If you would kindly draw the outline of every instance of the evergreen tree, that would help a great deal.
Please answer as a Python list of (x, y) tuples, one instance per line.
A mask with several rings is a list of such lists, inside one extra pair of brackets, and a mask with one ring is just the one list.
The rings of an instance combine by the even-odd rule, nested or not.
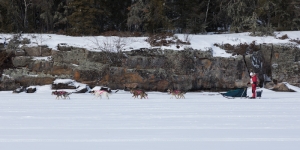
[[(277, 29), (275, 30), (294, 30), (298, 28), (299, 28), (299, 10), (300, 10), (297, 6), (297, 1), (293, 0), (277, 0), (275, 3), (275, 17), (274, 15), (275, 20), (271, 20), (273, 24), (277, 24)], [(298, 2), (298, 6), (299, 6), (299, 0)]]
[(107, 1), (103, 0), (106, 2), (105, 6), (104, 6), (109, 15), (105, 22), (107, 27), (106, 31), (107, 30), (111, 30), (110, 31), (114, 30), (119, 31), (123, 31), (127, 29), (126, 21), (127, 19), (127, 15), (129, 11), (128, 8), (131, 4), (131, 0), (121, 0), (123, 1), (117, 0), (111, 0)]
[(231, 19), (230, 31), (239, 32), (248, 31), (250, 28), (252, 22), (251, 22), (254, 10), (255, 10), (255, 1), (243, 0), (230, 0), (228, 4), (228, 15)]
[(70, 32), (68, 32), (72, 35), (92, 35), (98, 33), (99, 29), (99, 28), (96, 23), (97, 19), (97, 15), (98, 16), (101, 14), (102, 10), (101, 10), (97, 7), (99, 4), (97, 0), (74, 0), (70, 2), (69, 2), (68, 6), (71, 10), (70, 14), (67, 18), (70, 25)]
[(33, 22), (35, 26), (39, 26), (36, 28), (41, 29), (41, 32), (46, 32), (53, 31), (53, 19), (54, 9), (53, 11), (54, 5), (54, 0), (46, 0), (48, 1), (40, 0), (33, 0), (32, 3), (33, 6), (35, 10), (31, 10), (33, 11), (32, 17), (33, 15)]
[(172, 18), (172, 22), (177, 31), (187, 33), (197, 33), (206, 32), (206, 28), (210, 21), (210, 17), (211, 17), (208, 11), (210, 10), (208, 7), (212, 5), (211, 0), (204, 0), (206, 1), (198, 0), (182, 0), (180, 1), (175, 1), (172, 7), (175, 10), (172, 10), (173, 14)]
[(54, 12), (53, 21), (53, 30), (57, 32), (67, 33), (68, 26), (68, 22), (67, 17), (69, 13), (69, 10), (66, 4), (65, 0), (58, 3), (54, 3), (55, 8), (56, 8)]
[(207, 28), (208, 31), (228, 31), (228, 29), (230, 25), (230, 16), (226, 15), (228, 14), (228, 5), (230, 0), (212, 0), (211, 4), (210, 8), (211, 7), (209, 15), (208, 19), (209, 18), (211, 18)]
[(171, 28), (169, 21), (169, 20), (166, 16), (165, 11), (166, 7), (165, 5), (166, 0), (146, 0), (144, 12), (145, 14), (145, 23), (143, 27), (149, 32), (152, 33), (165, 32), (169, 29)]
[(208, 1), (196, 0), (194, 0), (188, 3), (187, 4), (188, 8), (190, 8), (190, 11), (188, 15), (187, 22), (187, 29), (190, 31), (187, 33), (202, 33), (206, 32), (207, 22), (206, 14)]
[(0, 0), (0, 32), (57, 32), (76, 35), (94, 35), (113, 30), (118, 31), (147, 31), (151, 33), (169, 32), (178, 33), (200, 33), (210, 31), (226, 30), (230, 27), (231, 31), (239, 32), (250, 31), (255, 35), (269, 35), (273, 33), (273, 30), (300, 30), (300, 0), (209, 0), (115, 0), (22, 0)]
[(144, 13), (145, 5), (143, 1), (144, 0), (139, 0), (133, 4), (128, 8), (129, 10), (127, 21), (127, 25), (130, 31), (142, 31), (141, 28), (144, 21), (144, 17), (145, 11)]
[(289, 4), (289, 8), (288, 6), (287, 10), (291, 11), (292, 15), (293, 13), (292, 17), (292, 21), (290, 30), (300, 30), (300, 0), (292, 0)]
[(258, 0), (257, 5), (257, 7), (255, 11), (258, 16), (258, 19), (260, 23), (261, 29), (266, 28), (267, 30), (272, 28), (272, 18), (273, 18), (276, 11), (276, 1), (278, 0)]
[(9, 32), (19, 32), (23, 30), (24, 28), (24, 10), (23, 6), (24, 1), (20, 0), (11, 0), (9, 1), (0, 1), (0, 4), (3, 9), (1, 9), (1, 13), (2, 19), (3, 24), (2, 27)]

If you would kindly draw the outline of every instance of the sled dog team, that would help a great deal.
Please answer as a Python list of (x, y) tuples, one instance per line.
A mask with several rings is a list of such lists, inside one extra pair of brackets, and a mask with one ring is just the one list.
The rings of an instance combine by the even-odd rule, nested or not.
[[(130, 90), (130, 93), (134, 95), (132, 96), (134, 99), (137, 98), (143, 99), (148, 99), (148, 95), (144, 90), (138, 89), (134, 89)], [(171, 95), (170, 99), (173, 99), (174, 96), (177, 99), (185, 99), (185, 98), (184, 94), (187, 93), (179, 90), (174, 90), (168, 89), (167, 92)], [(102, 96), (105, 96), (108, 100), (110, 93), (108, 91), (104, 90), (92, 90), (90, 93), (94, 95), (94, 98), (92, 99), (98, 98), (102, 99)], [(73, 93), (71, 92), (61, 91), (57, 91), (57, 90), (52, 92), (52, 95), (56, 95), (56, 99), (62, 98), (63, 99), (70, 99), (69, 95)]]

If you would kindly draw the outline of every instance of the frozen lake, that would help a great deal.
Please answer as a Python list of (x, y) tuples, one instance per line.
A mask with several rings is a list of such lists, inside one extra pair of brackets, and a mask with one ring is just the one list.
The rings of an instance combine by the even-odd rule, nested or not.
[(0, 92), (0, 150), (97, 150), (101, 149), (108, 150), (201, 150), (298, 150), (300, 146), (300, 92), (289, 93), (272, 91), (264, 89), (261, 99), (247, 99), (243, 98), (227, 99), (216, 93), (201, 92), (189, 93), (185, 95), (186, 99), (171, 99), (167, 93), (155, 92), (148, 92), (149, 99), (132, 99), (130, 92), (120, 91), (111, 95), (109, 100), (105, 98), (99, 99), (93, 99), (93, 95), (88, 93), (82, 94), (72, 94), (70, 100), (55, 100), (55, 96), (51, 95), (51, 90), (40, 90), (36, 93), (30, 94), (26, 93), (14, 94), (10, 92)]

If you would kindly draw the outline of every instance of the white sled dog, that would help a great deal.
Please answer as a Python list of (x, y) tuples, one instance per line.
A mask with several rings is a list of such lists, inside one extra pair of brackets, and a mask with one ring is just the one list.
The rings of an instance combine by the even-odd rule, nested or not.
[(101, 90), (95, 90), (90, 92), (96, 96), (92, 99), (97, 98), (101, 97), (99, 98), (102, 99), (102, 95), (106, 96), (108, 100), (109, 98), (109, 93), (107, 91)]

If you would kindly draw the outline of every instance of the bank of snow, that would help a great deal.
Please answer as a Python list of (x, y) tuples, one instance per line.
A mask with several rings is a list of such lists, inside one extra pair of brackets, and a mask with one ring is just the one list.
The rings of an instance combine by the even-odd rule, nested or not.
[[(226, 53), (224, 50), (217, 47), (213, 44), (229, 44), (234, 45), (242, 43), (250, 43), (254, 42), (258, 44), (267, 43), (272, 43), (276, 44), (283, 43), (294, 43), (289, 40), (300, 40), (300, 31), (283, 31), (281, 32), (275, 32), (275, 36), (265, 36), (261, 37), (249, 36), (250, 32), (241, 33), (219, 34), (194, 35), (180, 34), (175, 34), (175, 36), (182, 41), (189, 42), (191, 45), (184, 45), (180, 44), (178, 49), (177, 45), (163, 46), (157, 47), (163, 49), (182, 50), (187, 47), (190, 47), (194, 49), (206, 51), (207, 50), (212, 50), (213, 56), (218, 57), (232, 57), (231, 54)], [(113, 48), (117, 45), (116, 41), (120, 41), (121, 46), (123, 51), (127, 51), (135, 49), (146, 48), (154, 48), (146, 41), (148, 37), (119, 37), (111, 36), (107, 37), (101, 36), (86, 36), (78, 37), (61, 35), (51, 34), (22, 34), (22, 38), (26, 38), (30, 39), (32, 43), (28, 46), (46, 45), (50, 48), (56, 50), (59, 43), (64, 43), (69, 46), (80, 47), (85, 48), (92, 51), (100, 51), (99, 47), (103, 46), (105, 44)], [(13, 34), (0, 34), (1, 40), (7, 39), (7, 43), (11, 38)], [(286, 34), (288, 38), (283, 40), (279, 38)]]

